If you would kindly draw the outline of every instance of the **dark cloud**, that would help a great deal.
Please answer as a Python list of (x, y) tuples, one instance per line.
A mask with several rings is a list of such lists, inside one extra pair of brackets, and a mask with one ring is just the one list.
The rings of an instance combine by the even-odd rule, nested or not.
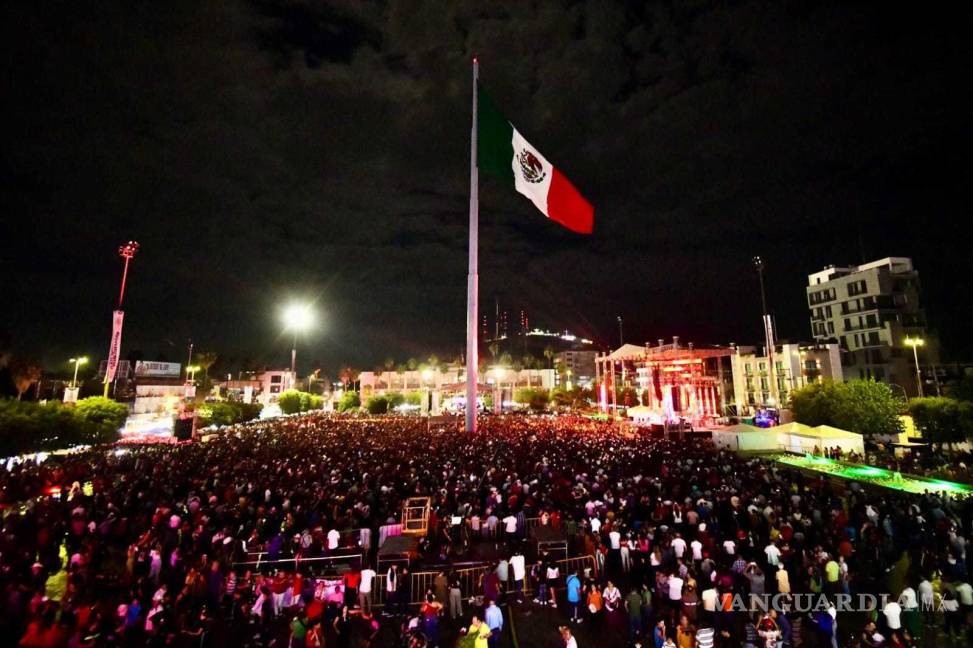
[(486, 303), (496, 294), (510, 310), (527, 309), (533, 321), (612, 341), (615, 315), (622, 312), (633, 340), (673, 335), (702, 342), (752, 341), (759, 336), (758, 301), (749, 259), (758, 252), (768, 261), (770, 298), (784, 336), (807, 337), (804, 277), (824, 265), (889, 255), (912, 255), (922, 272), (931, 319), (954, 351), (965, 355), (970, 265), (962, 236), (970, 130), (961, 91), (971, 60), (963, 15), (895, 8), (887, 3), (769, 2), (258, 2), (213, 3), (9, 3), (4, 9), (0, 189), (5, 211), (2, 227), (8, 327), (15, 345), (52, 360), (81, 351), (103, 355), (119, 266), (112, 251), (128, 237), (144, 244), (133, 268), (125, 347), (180, 357), (186, 337), (229, 358), (282, 363), (287, 345), (274, 318), (279, 304), (290, 297), (314, 297), (326, 319), (302, 356), (332, 366), (344, 360), (367, 366), (389, 355), (457, 354), (464, 343), (470, 56), (480, 54), (484, 82), (516, 126), (568, 175), (597, 206), (595, 236), (581, 238), (544, 221), (525, 199), (485, 178), (481, 190), (481, 292)]

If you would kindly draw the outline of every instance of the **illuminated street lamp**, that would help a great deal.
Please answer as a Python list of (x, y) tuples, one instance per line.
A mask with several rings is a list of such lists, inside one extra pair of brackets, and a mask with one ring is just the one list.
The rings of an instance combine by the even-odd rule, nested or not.
[(74, 372), (72, 381), (71, 385), (72, 389), (77, 387), (77, 378), (78, 374), (79, 366), (87, 363), (89, 359), (85, 356), (75, 358), (71, 358), (68, 363), (74, 364)]
[(186, 367), (187, 375), (187, 379), (188, 383), (193, 384), (195, 381), (195, 376), (196, 372), (200, 371), (201, 367), (198, 365), (190, 365)]
[(283, 309), (282, 318), (285, 329), (293, 333), (293, 341), (291, 357), (291, 372), (292, 388), (296, 381), (296, 350), (298, 334), (308, 330), (314, 325), (314, 314), (309, 304), (292, 304)]
[(920, 369), (917, 352), (917, 348), (924, 345), (925, 343), (923, 339), (918, 337), (906, 337), (904, 341), (904, 345), (912, 347), (913, 351), (916, 371), (916, 376), (918, 392), (918, 397), (923, 398), (923, 389)]

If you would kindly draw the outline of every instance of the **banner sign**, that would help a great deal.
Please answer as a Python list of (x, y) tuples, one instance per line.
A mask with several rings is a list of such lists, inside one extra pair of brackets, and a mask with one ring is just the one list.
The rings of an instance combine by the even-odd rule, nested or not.
[(113, 316), (113, 327), (108, 359), (108, 364), (104, 382), (109, 383), (114, 380), (118, 366), (124, 313), (120, 310), (115, 310)]
[(181, 363), (137, 361), (135, 365), (135, 374), (136, 378), (143, 377), (167, 377), (178, 378), (181, 374)]

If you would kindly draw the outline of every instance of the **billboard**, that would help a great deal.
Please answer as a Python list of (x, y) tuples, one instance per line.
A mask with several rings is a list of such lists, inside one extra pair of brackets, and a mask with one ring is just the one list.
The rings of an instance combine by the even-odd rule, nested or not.
[(179, 378), (181, 374), (181, 363), (138, 361), (135, 364), (135, 374), (136, 378), (145, 377), (154, 377)]

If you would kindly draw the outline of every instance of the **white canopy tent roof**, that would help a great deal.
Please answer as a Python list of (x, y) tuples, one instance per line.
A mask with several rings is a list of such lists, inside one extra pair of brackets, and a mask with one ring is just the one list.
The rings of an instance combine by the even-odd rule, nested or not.
[(611, 360), (616, 361), (634, 359), (638, 359), (645, 355), (645, 347), (643, 346), (626, 343), (613, 351), (606, 357)]
[(811, 427), (797, 422), (769, 428), (760, 428), (744, 424), (736, 425), (713, 431), (714, 442), (717, 447), (734, 450), (749, 451), (768, 451), (783, 450), (801, 454), (813, 452), (816, 448), (818, 454), (827, 448), (840, 447), (843, 453), (855, 452), (859, 454), (864, 454), (864, 445), (862, 435), (829, 426)]
[(778, 449), (778, 434), (776, 428), (761, 428), (745, 424), (739, 424), (725, 428), (714, 430), (712, 434), (715, 445), (720, 448), (737, 451), (761, 451)]

